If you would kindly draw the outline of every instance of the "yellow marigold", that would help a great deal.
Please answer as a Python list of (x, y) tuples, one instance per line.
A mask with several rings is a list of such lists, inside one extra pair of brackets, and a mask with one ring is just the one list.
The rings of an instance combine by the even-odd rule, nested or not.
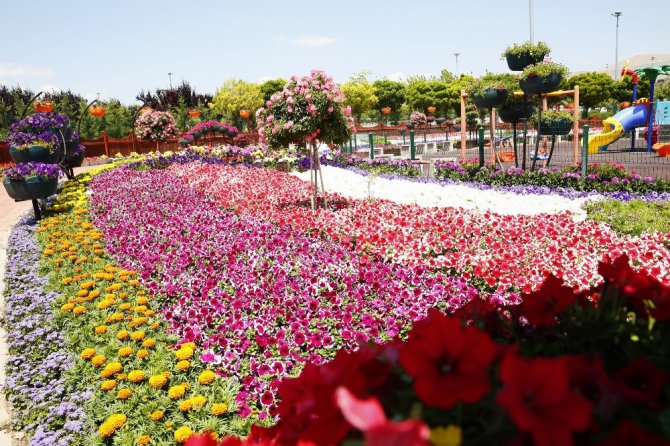
[(193, 407), (192, 401), (189, 399), (188, 399), (181, 402), (178, 407), (181, 412), (186, 412), (192, 409)]
[(216, 374), (210, 370), (206, 370), (202, 372), (201, 372), (199, 376), (198, 380), (201, 385), (207, 385), (211, 383), (215, 380), (216, 376)]
[(185, 389), (183, 385), (175, 385), (177, 386), (172, 386), (168, 391), (168, 397), (173, 400), (181, 398), (184, 394), (185, 393)]
[(144, 359), (149, 355), (149, 351), (144, 349), (139, 349), (136, 355), (139, 359)]
[(117, 376), (117, 378), (119, 381), (124, 380), (127, 378), (127, 374), (125, 373), (119, 373)]
[(123, 321), (123, 315), (120, 313), (114, 313), (108, 318), (107, 319), (108, 323), (111, 322), (120, 322), (122, 319)]
[(132, 308), (132, 306), (130, 303), (126, 302), (123, 303), (119, 305), (119, 309), (123, 311), (126, 311)]
[(112, 435), (116, 430), (120, 428), (126, 423), (127, 419), (126, 415), (122, 414), (113, 414), (104, 422), (101, 425), (99, 429), (99, 435), (102, 437), (108, 437)]
[(74, 308), (74, 304), (72, 303), (65, 303), (61, 308), (61, 309), (63, 312), (67, 312), (73, 309)]
[(83, 350), (81, 354), (81, 358), (86, 360), (90, 359), (96, 354), (96, 350), (93, 348), (87, 348)]
[(190, 383), (187, 381), (186, 381), (181, 384), (185, 389), (188, 389), (190, 387)]
[(133, 348), (128, 346), (127, 346), (120, 348), (118, 351), (118, 355), (123, 358), (131, 356), (133, 353)]
[(206, 399), (203, 395), (198, 395), (191, 398), (190, 398), (192, 405), (193, 409), (196, 409), (202, 407), (206, 404)]
[(176, 356), (178, 360), (187, 360), (193, 357), (194, 351), (192, 348), (182, 346), (179, 350), (176, 351)]
[(145, 377), (145, 373), (141, 370), (132, 370), (132, 371), (128, 373), (128, 380), (134, 383), (138, 383), (144, 381)]
[(89, 298), (94, 299), (100, 296), (100, 294), (101, 294), (99, 290), (94, 290), (90, 292), (88, 296)]
[(43, 255), (47, 256), (51, 256), (53, 254), (53, 250), (49, 249), (45, 249), (43, 252)]
[(188, 342), (181, 345), (181, 348), (189, 348), (193, 350), (197, 349), (196, 348), (196, 344), (193, 342)]
[(228, 409), (228, 405), (224, 403), (217, 403), (212, 405), (210, 411), (212, 415), (219, 416), (224, 414), (227, 413)]
[(97, 366), (101, 366), (102, 365), (106, 362), (106, 358), (104, 355), (98, 354), (93, 357), (92, 360), (93, 365)]
[(105, 291), (108, 292), (114, 292), (120, 290), (122, 287), (122, 285), (117, 283), (115, 283), (105, 288)]
[(156, 314), (154, 310), (148, 310), (144, 312), (143, 315), (148, 318), (154, 316)]
[(117, 397), (121, 400), (125, 400), (129, 398), (132, 394), (132, 392), (130, 389), (126, 388), (119, 390)]
[(167, 383), (168, 379), (165, 375), (161, 374), (159, 375), (155, 375), (150, 377), (149, 380), (149, 385), (154, 388), (161, 388)]
[(137, 445), (142, 446), (148, 445), (150, 443), (151, 439), (149, 435), (141, 435), (137, 440)]
[(193, 434), (193, 431), (188, 427), (186, 425), (175, 430), (174, 435), (175, 440), (179, 443), (183, 443), (187, 441)]
[(61, 282), (63, 285), (67, 285), (73, 282), (73, 278), (69, 277), (64, 277)]
[(96, 326), (94, 329), (95, 334), (99, 335), (103, 334), (107, 332), (107, 326), (105, 325), (99, 325), (101, 326)]
[(73, 314), (78, 315), (84, 314), (86, 311), (86, 307), (82, 306), (77, 306), (72, 310), (73, 312)]
[[(124, 299), (128, 298), (129, 294), (127, 292), (123, 292), (119, 294), (119, 297), (123, 299)], [(140, 293), (138, 292), (137, 294), (139, 295)]]
[(95, 285), (95, 281), (86, 281), (80, 285), (80, 288), (83, 290), (87, 290), (93, 288)]
[(144, 305), (138, 305), (133, 308), (133, 311), (137, 313), (141, 313), (147, 310), (147, 307)]
[(178, 370), (183, 371), (187, 370), (190, 366), (190, 362), (187, 360), (181, 360), (183, 361), (179, 361), (176, 366)]
[(111, 390), (115, 389), (117, 384), (116, 380), (107, 380), (103, 382), (101, 386), (101, 390), (106, 392)]
[(132, 286), (139, 286), (140, 284), (139, 280), (135, 279), (133, 279), (129, 281), (129, 284)]
[(149, 338), (148, 338), (144, 340), (142, 344), (142, 347), (147, 348), (151, 348), (155, 347), (156, 343), (155, 339)]
[(168, 421), (164, 423), (166, 428), (170, 430), (171, 430), (174, 424), (173, 422), (169, 421)]
[(107, 364), (101, 373), (101, 377), (107, 378), (117, 374), (122, 371), (122, 365), (118, 362), (112, 362), (108, 364)]
[(140, 341), (144, 339), (145, 337), (145, 332), (141, 330), (139, 330), (132, 333), (131, 338), (134, 341)]
[(114, 301), (108, 300), (107, 301), (106, 299), (101, 301), (96, 304), (96, 307), (101, 310), (104, 310), (111, 307), (114, 303)]
[(116, 338), (120, 340), (124, 340), (128, 338), (130, 334), (127, 330), (121, 330), (117, 333)]
[(146, 290), (138, 290), (136, 293), (136, 295), (141, 296), (146, 294)]
[(139, 317), (137, 318), (136, 318), (130, 322), (129, 326), (133, 328), (136, 327), (143, 325), (145, 325), (147, 322), (147, 318), (145, 317)]
[(160, 326), (160, 323), (159, 322), (156, 322), (152, 323), (150, 327), (155, 330), (156, 329)]
[(164, 412), (161, 410), (155, 410), (150, 416), (150, 418), (154, 421), (158, 421), (164, 418)]
[(138, 305), (147, 305), (148, 303), (148, 299), (145, 297), (144, 296), (137, 298), (137, 300), (136, 301)]

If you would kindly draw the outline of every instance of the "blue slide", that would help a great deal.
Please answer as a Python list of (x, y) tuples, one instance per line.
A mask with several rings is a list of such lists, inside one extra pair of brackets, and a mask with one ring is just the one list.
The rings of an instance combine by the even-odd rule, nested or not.
[(648, 119), (649, 107), (649, 103), (642, 103), (619, 111), (615, 115), (604, 120), (603, 123), (604, 128), (602, 132), (589, 136), (588, 147), (588, 153), (593, 154), (598, 153), (599, 148), (611, 144), (620, 138), (627, 132), (632, 130), (637, 127), (646, 126)]

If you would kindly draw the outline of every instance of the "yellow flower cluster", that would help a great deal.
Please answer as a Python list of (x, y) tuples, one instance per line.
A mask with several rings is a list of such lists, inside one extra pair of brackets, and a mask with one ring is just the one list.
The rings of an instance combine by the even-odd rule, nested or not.
[(114, 432), (120, 428), (125, 424), (127, 420), (127, 416), (124, 414), (113, 414), (106, 420), (102, 423), (99, 429), (99, 435), (102, 437), (108, 437), (114, 434)]

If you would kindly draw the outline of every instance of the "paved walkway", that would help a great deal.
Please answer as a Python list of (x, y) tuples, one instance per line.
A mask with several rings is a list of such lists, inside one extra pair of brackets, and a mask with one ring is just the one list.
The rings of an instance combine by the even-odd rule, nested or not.
[[(4, 287), (5, 289), (4, 277), (7, 255), (7, 244), (11, 229), (21, 215), (32, 210), (32, 202), (28, 201), (22, 202), (16, 202), (8, 196), (4, 190), (0, 187), (0, 307), (4, 312)], [(27, 444), (27, 438), (25, 434), (12, 432), (11, 427), (11, 409), (4, 396), (0, 394), (0, 445), (5, 446), (21, 446)], [(6, 342), (4, 330), (0, 329), (0, 385), (4, 385), (6, 376), (5, 370), (5, 366), (8, 356), (8, 348)], [(92, 169), (94, 166), (87, 166), (74, 169), (76, 174)]]

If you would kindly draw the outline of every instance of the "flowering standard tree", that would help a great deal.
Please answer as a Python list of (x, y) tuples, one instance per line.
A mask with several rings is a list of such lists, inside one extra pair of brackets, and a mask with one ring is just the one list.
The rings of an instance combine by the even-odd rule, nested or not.
[(313, 209), (317, 207), (319, 190), (318, 183), (320, 174), (324, 205), (327, 206), (325, 191), (318, 153), (318, 143), (341, 144), (348, 140), (353, 124), (350, 107), (343, 106), (344, 95), (335, 84), (330, 76), (320, 70), (312, 70), (309, 76), (300, 77), (294, 76), (287, 82), (282, 91), (276, 93), (266, 102), (265, 107), (258, 110), (256, 116), (261, 141), (276, 149), (283, 148), (293, 144), (307, 151), (310, 159), (311, 178), (314, 188), (311, 200)]
[(178, 132), (176, 122), (172, 114), (168, 112), (153, 111), (143, 114), (136, 119), (136, 131), (139, 138), (157, 142), (157, 145), (166, 140), (177, 136)]

